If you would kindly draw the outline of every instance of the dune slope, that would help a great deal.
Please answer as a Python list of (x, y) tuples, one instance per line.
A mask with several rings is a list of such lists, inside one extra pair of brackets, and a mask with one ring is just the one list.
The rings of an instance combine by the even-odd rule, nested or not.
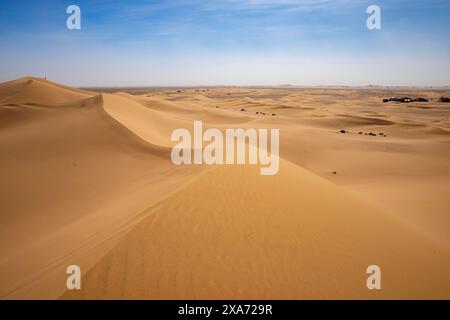
[[(70, 264), (76, 263), (87, 269), (128, 226), (139, 213), (175, 190), (191, 174), (190, 170), (181, 171), (170, 163), (170, 150), (149, 144), (104, 112), (104, 96), (88, 94), (89, 98), (81, 100), (77, 90), (61, 93), (61, 88), (47, 81), (34, 79), (31, 85), (39, 88), (39, 97), (54, 97), (62, 95), (67, 104), (60, 104), (58, 107), (0, 104), (0, 116), (7, 115), (7, 125), (0, 127), (0, 222), (0, 297), (5, 298), (56, 298), (65, 290), (65, 268)], [(16, 91), (14, 98), (18, 101), (35, 101), (34, 93), (29, 90), (19, 81), (17, 89), (10, 86), (9, 90)]]
[[(225, 166), (207, 172), (189, 186), (146, 213), (147, 218), (140, 223), (82, 278), (82, 291), (67, 291), (62, 298), (115, 299), (121, 298), (156, 299), (254, 299), (339, 298), (403, 298), (444, 297), (449, 295), (448, 278), (441, 277), (450, 266), (450, 256), (404, 226), (396, 219), (372, 208), (336, 186), (293, 164), (283, 160), (279, 175), (268, 177), (259, 176), (258, 168), (247, 166)], [(385, 286), (381, 292), (371, 291), (366, 288), (366, 267), (374, 264), (382, 267)]]
[(95, 95), (95, 93), (68, 87), (42, 79), (30, 77), (26, 77), (5, 83), (0, 84), (0, 103), (3, 104), (15, 105), (24, 104), (50, 106), (77, 102), (86, 99)]

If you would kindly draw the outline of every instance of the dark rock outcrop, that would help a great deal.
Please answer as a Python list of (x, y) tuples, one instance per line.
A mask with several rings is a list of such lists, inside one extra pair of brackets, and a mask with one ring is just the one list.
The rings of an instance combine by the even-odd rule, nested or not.
[(421, 97), (420, 97), (413, 99), (412, 102), (428, 102), (428, 99)]
[(414, 98), (404, 97), (390, 97), (392, 98), (384, 99), (383, 100), (384, 103), (391, 102), (409, 103), (414, 102), (428, 102), (428, 99), (421, 97)]

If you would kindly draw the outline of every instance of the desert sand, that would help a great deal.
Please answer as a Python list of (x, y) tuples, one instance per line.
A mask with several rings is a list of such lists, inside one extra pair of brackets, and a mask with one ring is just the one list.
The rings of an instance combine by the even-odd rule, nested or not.
[[(450, 96), (450, 90), (426, 88), (242, 88), (76, 89), (38, 78), (26, 77), (0, 85), (0, 299), (341, 299), (450, 298), (450, 104), (436, 101), (441, 96)], [(194, 120), (202, 120), (207, 128), (280, 128), (280, 172), (273, 176), (261, 176), (255, 165), (179, 166), (172, 164), (170, 133), (177, 128), (191, 128)], [(66, 268), (74, 263), (82, 269), (82, 290), (66, 290)], [(382, 290), (367, 290), (366, 267), (378, 264), (382, 270)], [(383, 103), (382, 99), (396, 94), (433, 99), (426, 103)]]

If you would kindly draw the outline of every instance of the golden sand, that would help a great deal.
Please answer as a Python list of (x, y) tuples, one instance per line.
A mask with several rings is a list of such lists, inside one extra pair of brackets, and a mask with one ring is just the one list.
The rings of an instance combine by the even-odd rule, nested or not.
[[(428, 89), (340, 88), (215, 88), (149, 91), (134, 95), (127, 93), (102, 93), (71, 88), (36, 78), (23, 78), (0, 85), (0, 297), (4, 299), (57, 299), (132, 298), (157, 299), (356, 298), (450, 298), (450, 134), (449, 105), (435, 101), (441, 96), (449, 96), (450, 92)], [(206, 128), (280, 128), (280, 172), (273, 176), (261, 176), (257, 165), (177, 166), (171, 163), (171, 132), (178, 128), (191, 128), (194, 120), (202, 120)], [(66, 268), (74, 263), (82, 269), (82, 291), (66, 291)], [(366, 286), (366, 267), (374, 264), (382, 268), (382, 291), (369, 291)], [(429, 103), (383, 104), (381, 99), (398, 94), (434, 98)]]

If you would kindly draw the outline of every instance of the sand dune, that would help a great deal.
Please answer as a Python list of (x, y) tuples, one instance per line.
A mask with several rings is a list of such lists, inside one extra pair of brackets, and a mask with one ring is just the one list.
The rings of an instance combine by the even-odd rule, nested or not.
[[(167, 160), (170, 151), (147, 143), (109, 116), (103, 109), (103, 99), (100, 95), (95, 104), (83, 99), (76, 104), (68, 99), (70, 105), (61, 105), (55, 109), (24, 106), (17, 107), (18, 115), (7, 126), (0, 129), (1, 158), (0, 247), (2, 254), (0, 258), (1, 296), (14, 298), (31, 297), (55, 298), (64, 291), (63, 282), (66, 265), (76, 262), (88, 269), (91, 261), (110, 245), (102, 243), (106, 240), (110, 242), (128, 226), (136, 215), (178, 188), (185, 178), (193, 173), (188, 169), (182, 172)], [(39, 87), (48, 90), (41, 93), (45, 96), (57, 96), (59, 88), (44, 81), (34, 80)], [(30, 100), (29, 91), (25, 90), (17, 99)], [(21, 117), (26, 117), (28, 121), (22, 121)]]
[[(63, 298), (116, 299), (120, 298), (185, 299), (243, 299), (352, 298), (391, 298), (406, 297), (425, 298), (431, 294), (435, 297), (447, 297), (449, 284), (442, 281), (442, 275), (450, 266), (450, 258), (443, 249), (436, 249), (434, 245), (406, 228), (393, 218), (368, 206), (340, 188), (291, 163), (282, 162), (280, 174), (273, 177), (261, 177), (256, 167), (224, 167), (208, 172), (188, 187), (146, 213), (147, 217), (112, 250), (92, 268), (84, 279), (84, 289), (75, 293), (67, 291)], [(372, 264), (379, 264), (385, 269), (386, 289), (379, 294), (368, 291), (365, 285), (365, 268)], [(433, 274), (423, 274), (423, 269), (434, 270)]]
[(50, 106), (77, 102), (92, 97), (94, 93), (68, 87), (48, 81), (43, 81), (42, 79), (30, 77), (26, 77), (17, 80), (1, 84), (0, 87), (0, 103), (10, 105), (14, 104), (15, 105), (26, 104)]
[(160, 111), (150, 109), (140, 104), (118, 95), (104, 95), (105, 109), (112, 117), (124, 125), (133, 132), (146, 141), (152, 144), (164, 147), (170, 148), (171, 144), (170, 137), (172, 131), (177, 128), (188, 127), (190, 123), (166, 114)]
[[(20, 298), (235, 298), (450, 298), (450, 277), (446, 272), (450, 266), (450, 204), (448, 200), (450, 187), (449, 108), (432, 101), (427, 109), (379, 103), (383, 97), (396, 94), (388, 90), (350, 89), (281, 89), (211, 88), (207, 90), (163, 90), (150, 94), (106, 93), (75, 89), (37, 78), (24, 78), (0, 85), (0, 298)], [(193, 120), (203, 120), (205, 127), (228, 128), (280, 128), (281, 156), (280, 174), (272, 177), (260, 177), (258, 168), (251, 166), (174, 166), (170, 160), (170, 133), (177, 128), (192, 128)], [(372, 264), (381, 265), (383, 272), (383, 291), (367, 291), (365, 269)], [(65, 291), (66, 267), (71, 264), (82, 266), (82, 291)], [(435, 98), (450, 92), (418, 90), (404, 93)], [(367, 136), (358, 132), (384, 132), (387, 136)]]

